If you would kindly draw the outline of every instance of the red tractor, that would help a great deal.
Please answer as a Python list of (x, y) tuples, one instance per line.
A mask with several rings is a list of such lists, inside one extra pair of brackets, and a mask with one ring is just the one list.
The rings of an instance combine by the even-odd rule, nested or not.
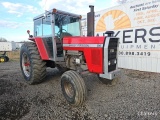
[(102, 82), (106, 83), (111, 82), (118, 77), (120, 72), (117, 67), (117, 56), (118, 50), (119, 38), (113, 37), (113, 32), (111, 31), (104, 33), (109, 35), (107, 36), (94, 36), (94, 6), (90, 6), (91, 10), (87, 15), (87, 37), (81, 36), (81, 27), (80, 25), (81, 17), (82, 16), (54, 9), (45, 12), (45, 14), (42, 14), (34, 18), (34, 35), (32, 36), (28, 30), (29, 38), (32, 42), (24, 43), (21, 48), (20, 57), (20, 64), (23, 75), (27, 83), (32, 84), (38, 83), (42, 81), (46, 76), (46, 68), (49, 67), (53, 68), (57, 67), (61, 70), (65, 71), (61, 77), (61, 88), (64, 96), (68, 102), (72, 105), (77, 106), (82, 104), (86, 97), (87, 93), (85, 83), (82, 77), (82, 74), (86, 73), (93, 73), (97, 74)]

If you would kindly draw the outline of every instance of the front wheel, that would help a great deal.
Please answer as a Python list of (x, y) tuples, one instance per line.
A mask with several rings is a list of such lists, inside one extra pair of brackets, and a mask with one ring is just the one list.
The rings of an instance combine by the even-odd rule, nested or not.
[(62, 92), (65, 98), (69, 103), (70, 104), (74, 106), (78, 106), (82, 105), (83, 101), (84, 102), (86, 98), (86, 87), (83, 79), (76, 71), (70, 70), (68, 71), (67, 71), (62, 75), (61, 80), (61, 86)]

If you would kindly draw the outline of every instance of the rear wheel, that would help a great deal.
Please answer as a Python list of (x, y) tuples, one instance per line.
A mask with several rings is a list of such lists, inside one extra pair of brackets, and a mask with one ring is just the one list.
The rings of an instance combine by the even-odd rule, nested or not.
[(72, 70), (70, 70), (66, 72), (62, 75), (61, 80), (61, 86), (63, 94), (65, 98), (71, 105), (76, 106), (82, 105), (82, 104), (85, 100), (87, 92), (86, 94), (86, 88), (83, 78), (76, 72)]
[(40, 56), (37, 48), (35, 43), (26, 43), (22, 45), (20, 53), (20, 65), (22, 73), (27, 83), (32, 84), (38, 83), (42, 81), (45, 77), (46, 75), (46, 62), (43, 61)]

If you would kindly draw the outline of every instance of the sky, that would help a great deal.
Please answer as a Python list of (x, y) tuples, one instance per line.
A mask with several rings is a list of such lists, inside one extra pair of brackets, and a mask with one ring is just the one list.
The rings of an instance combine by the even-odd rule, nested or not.
[(8, 40), (9, 41), (13, 41), (17, 42), (24, 41), (28, 40), (28, 35), (26, 31), (29, 30), (30, 30), (32, 35), (33, 31), (33, 18), (38, 15), (44, 13), (45, 10), (50, 10), (53, 8), (59, 9), (65, 11), (82, 15), (88, 14), (86, 13), (90, 11), (90, 10), (88, 6), (90, 5), (94, 5), (95, 7), (95, 11), (99, 11), (111, 7), (115, 6), (117, 4), (117, 0), (71, 0), (0, 0), (0, 37), (2, 37)]

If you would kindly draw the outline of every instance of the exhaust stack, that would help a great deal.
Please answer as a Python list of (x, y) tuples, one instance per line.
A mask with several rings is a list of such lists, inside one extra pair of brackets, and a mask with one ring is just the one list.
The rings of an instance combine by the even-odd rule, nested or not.
[(94, 6), (90, 5), (89, 8), (90, 6), (90, 11), (91, 12), (87, 13), (87, 36), (94, 36), (94, 15), (95, 17), (94, 13), (95, 15), (94, 10)]

